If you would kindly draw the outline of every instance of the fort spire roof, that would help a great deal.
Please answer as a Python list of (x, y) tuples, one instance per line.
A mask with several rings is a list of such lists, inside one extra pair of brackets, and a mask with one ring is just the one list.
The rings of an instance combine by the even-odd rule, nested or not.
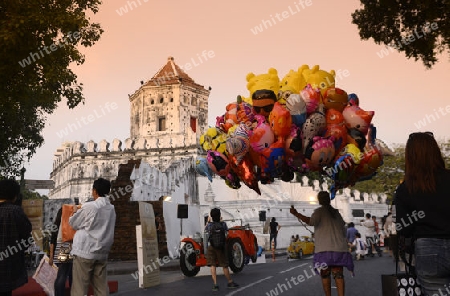
[(191, 86), (204, 88), (203, 86), (198, 84), (190, 77), (174, 62), (174, 58), (170, 56), (166, 64), (158, 70), (158, 72), (148, 81), (143, 86), (157, 86), (178, 84), (189, 85)]

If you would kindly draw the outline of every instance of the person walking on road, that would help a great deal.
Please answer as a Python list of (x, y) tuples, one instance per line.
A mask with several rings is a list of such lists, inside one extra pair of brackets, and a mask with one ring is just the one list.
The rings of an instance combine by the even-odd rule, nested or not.
[(374, 248), (380, 257), (383, 255), (379, 247), (376, 243), (376, 239), (375, 226), (374, 222), (371, 218), (371, 214), (370, 213), (366, 213), (365, 218), (366, 216), (366, 220), (361, 220), (361, 225), (365, 227), (365, 232), (364, 232), (368, 249), (368, 256), (374, 257), (373, 250)]
[(381, 236), (379, 224), (376, 216), (372, 215), (372, 219), (374, 222), (374, 228), (375, 234), (374, 239), (374, 244), (376, 244), (379, 248), (381, 244)]
[(417, 132), (409, 135), (405, 149), (405, 160), (404, 181), (398, 186), (394, 196), (397, 230), (399, 235), (415, 238), (415, 269), (422, 288), (423, 295), (447, 295), (450, 290), (450, 223), (448, 223), (450, 210), (450, 170), (446, 168), (442, 153), (436, 140), (431, 132)]
[(208, 218), (208, 222), (205, 227), (205, 231), (209, 233), (210, 241), (207, 251), (207, 265), (210, 266), (211, 274), (213, 282), (213, 291), (218, 291), (219, 287), (217, 283), (216, 266), (218, 262), (218, 266), (222, 267), (225, 276), (228, 282), (227, 287), (231, 289), (239, 287), (231, 278), (228, 266), (229, 266), (228, 258), (227, 258), (225, 250), (225, 236), (221, 239), (220, 247), (213, 242), (212, 232), (223, 232), (224, 236), (228, 228), (225, 222), (221, 220), (221, 213), (219, 208), (213, 208), (210, 212), (210, 217)]
[(314, 263), (315, 268), (320, 270), (320, 274), (322, 278), (322, 285), (326, 296), (331, 296), (331, 275), (333, 276), (336, 284), (338, 296), (345, 296), (345, 285), (343, 267), (346, 267), (353, 275), (354, 265), (351, 253), (348, 250), (348, 245), (346, 235), (345, 223), (338, 210), (332, 207), (330, 203), (330, 193), (321, 190), (318, 194), (318, 201), (321, 206), (314, 211), (311, 217), (304, 216), (291, 205), (290, 213), (305, 223), (314, 227), (315, 244)]
[(353, 222), (349, 222), (351, 223), (348, 223), (346, 234), (347, 241), (349, 245), (349, 250), (351, 253), (352, 249), (354, 249), (353, 243), (356, 237), (356, 233), (358, 233), (358, 231), (355, 227), (354, 223)]
[(107, 280), (107, 261), (110, 250), (114, 240), (114, 233), (116, 218), (115, 210), (108, 197), (110, 191), (111, 185), (110, 181), (100, 178), (93, 182), (92, 195), (94, 201), (84, 203), (80, 209), (75, 204), (73, 208), (73, 216), (69, 218), (69, 223), (76, 232), (73, 240), (72, 253), (74, 257), (73, 262), (73, 280), (71, 290), (71, 296), (82, 296), (87, 295), (90, 283), (94, 291), (94, 295), (98, 296), (109, 295)]
[(269, 245), (270, 243), (270, 247), (272, 250), (272, 239), (274, 243), (274, 244), (273, 248), (276, 249), (277, 245), (277, 234), (281, 227), (278, 222), (277, 223), (275, 217), (272, 217), (271, 221), (269, 225), (270, 229), (270, 240)]
[(346, 236), (348, 243), (350, 243), (352, 244), (355, 239), (355, 236), (358, 231), (355, 227), (355, 226), (353, 222), (349, 222), (351, 223), (348, 223)]

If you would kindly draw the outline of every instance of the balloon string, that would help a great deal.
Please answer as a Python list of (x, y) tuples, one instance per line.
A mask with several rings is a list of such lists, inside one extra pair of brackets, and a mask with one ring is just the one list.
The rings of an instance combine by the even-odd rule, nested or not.
[(310, 232), (312, 236), (314, 236), (314, 232), (313, 232), (309, 229), (307, 227), (305, 223), (300, 219), (298, 219), (298, 220), (305, 229)]

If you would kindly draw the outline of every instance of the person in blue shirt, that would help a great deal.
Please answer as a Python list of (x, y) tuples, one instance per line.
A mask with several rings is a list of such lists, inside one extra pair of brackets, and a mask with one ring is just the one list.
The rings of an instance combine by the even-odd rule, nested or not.
[(354, 243), (356, 233), (358, 233), (358, 231), (355, 227), (354, 223), (352, 222), (348, 223), (346, 238), (347, 237), (348, 244), (353, 244), (353, 241)]

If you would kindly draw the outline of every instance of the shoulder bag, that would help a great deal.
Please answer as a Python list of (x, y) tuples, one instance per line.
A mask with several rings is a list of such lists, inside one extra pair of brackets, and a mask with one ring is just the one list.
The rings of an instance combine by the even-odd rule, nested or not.
[[(396, 270), (395, 274), (389, 274), (381, 275), (382, 285), (382, 296), (387, 296), (410, 295), (408, 296), (422, 295), (420, 284), (417, 281), (417, 277), (414, 269), (411, 264), (412, 260), (414, 247), (413, 245), (414, 239), (412, 238), (406, 240), (410, 242), (406, 248), (405, 244), (405, 238), (398, 235), (398, 247), (395, 253), (396, 263)], [(399, 258), (400, 256), (405, 263), (405, 272), (399, 272), (398, 269)], [(407, 252), (409, 256), (405, 256)]]

